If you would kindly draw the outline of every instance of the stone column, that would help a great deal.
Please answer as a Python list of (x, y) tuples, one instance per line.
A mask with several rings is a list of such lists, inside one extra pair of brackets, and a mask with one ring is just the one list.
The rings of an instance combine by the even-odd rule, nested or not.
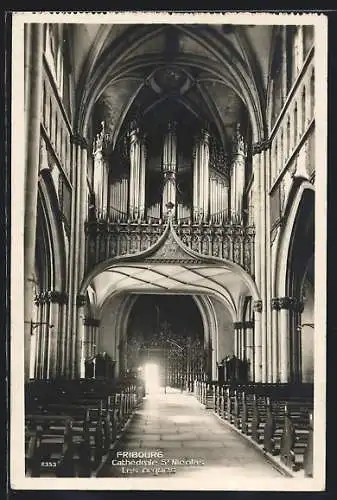
[(88, 316), (83, 318), (84, 330), (84, 336), (82, 341), (81, 358), (81, 378), (85, 378), (85, 361), (89, 358), (93, 356), (95, 351), (96, 329), (100, 325), (100, 321), (97, 319)]
[[(261, 221), (260, 212), (261, 190), (261, 181), (260, 179), (261, 175), (260, 154), (255, 154), (252, 159), (253, 164), (254, 182), (253, 187), (254, 209), (255, 230), (256, 234), (255, 238), (254, 261), (254, 268), (255, 280), (258, 290), (261, 291), (261, 257), (259, 240), (261, 236)], [(262, 349), (261, 323), (262, 301), (260, 300), (254, 302), (254, 312), (255, 310), (254, 319), (254, 382), (262, 382), (261, 376), (262, 376), (261, 370), (262, 356), (261, 347)]]
[(72, 378), (79, 378), (83, 375), (84, 365), (83, 356), (83, 352), (85, 344), (85, 326), (84, 322), (85, 318), (86, 296), (84, 295), (77, 295), (76, 300), (76, 322), (73, 341), (72, 359), (71, 368), (71, 374)]
[(29, 128), (27, 120), (29, 119), (28, 114), (30, 107), (30, 97), (31, 85), (30, 83), (32, 59), (31, 61), (32, 48), (31, 43), (32, 45), (31, 37), (32, 39), (32, 28), (33, 24), (29, 23), (25, 23), (24, 26), (24, 63), (25, 67), (24, 72), (24, 85), (25, 89), (24, 91), (25, 95), (24, 100), (25, 122), (25, 131), (27, 135)]
[(85, 267), (85, 223), (87, 216), (87, 199), (88, 195), (87, 172), (87, 146), (86, 141), (82, 139), (80, 143), (79, 159), (80, 161), (78, 166), (79, 172), (80, 199), (79, 200), (80, 209), (79, 210), (80, 214), (79, 221), (79, 254), (77, 263), (78, 265), (78, 285), (80, 285), (84, 277)]
[(267, 291), (267, 272), (268, 274), (266, 254), (267, 253), (266, 242), (266, 188), (267, 190), (266, 181), (266, 174), (265, 151), (261, 151), (261, 164), (260, 162), (261, 171), (260, 177), (261, 181), (260, 202), (260, 230), (261, 228), (260, 237), (258, 243), (260, 248), (261, 270), (260, 293), (264, 306), (261, 315), (262, 348), (262, 382), (266, 383), (268, 379), (267, 366), (267, 329), (268, 327), (266, 319), (267, 307), (266, 301)]
[(58, 307), (56, 312), (58, 313), (57, 324), (55, 318), (55, 327), (57, 331), (56, 338), (56, 353), (55, 376), (60, 376), (64, 375), (65, 370), (66, 344), (66, 324), (67, 310), (66, 305), (68, 302), (68, 295), (63, 292), (54, 291), (54, 300)]
[(48, 321), (49, 325), (49, 335), (50, 339), (49, 346), (49, 363), (48, 378), (55, 378), (59, 373), (58, 367), (61, 365), (60, 352), (60, 343), (64, 326), (62, 315), (62, 309), (63, 305), (67, 299), (66, 295), (59, 291), (53, 290), (48, 292), (48, 299), (50, 303), (49, 317)]
[(168, 122), (168, 130), (164, 138), (163, 151), (163, 177), (164, 179), (163, 186), (162, 209), (164, 217), (168, 217), (168, 209), (167, 204), (170, 203), (173, 205), (171, 212), (173, 217), (176, 212), (176, 176), (177, 154), (176, 122)]
[(299, 25), (297, 28), (298, 44), (298, 66), (300, 72), (304, 62), (304, 43), (303, 30), (303, 26)]
[(241, 350), (240, 357), (242, 360), (246, 359), (246, 332), (245, 323), (242, 323), (241, 332), (240, 339), (241, 337)]
[(281, 93), (282, 103), (282, 107), (286, 99), (287, 93), (287, 56), (288, 50), (287, 52), (286, 30), (286, 26), (282, 26), (284, 27), (281, 27), (281, 33), (282, 61), (281, 65), (282, 64), (281, 68), (282, 72), (282, 91)]
[(298, 383), (302, 382), (301, 381), (302, 359), (301, 342), (301, 327), (299, 326), (301, 323), (301, 314), (303, 311), (303, 302), (297, 298), (293, 297), (291, 302), (290, 313), (290, 326), (291, 342), (292, 346), (291, 350), (292, 354), (291, 367), (291, 381)]
[(254, 365), (255, 382), (262, 382), (262, 342), (261, 319), (261, 315), (263, 307), (262, 300), (256, 300), (253, 305), (254, 315)]
[[(264, 141), (253, 145), (254, 191), (255, 227), (256, 231), (255, 244), (255, 277), (256, 283), (260, 292), (260, 296), (263, 302), (263, 307), (260, 318), (261, 322), (260, 327), (261, 329), (262, 382), (268, 382), (268, 372), (268, 328), (270, 328), (270, 304), (271, 293), (269, 289), (270, 281), (268, 274), (270, 271), (270, 240), (267, 234), (268, 230), (268, 222), (269, 212), (267, 212), (267, 194), (269, 178), (269, 169), (270, 167), (269, 154), (270, 141)], [(256, 182), (254, 176), (257, 175)]]
[(34, 378), (41, 378), (42, 355), (43, 341), (43, 332), (42, 328), (43, 314), (43, 298), (44, 292), (40, 291), (34, 296), (34, 301), (37, 307), (35, 321), (30, 323), (30, 331), (31, 335), (36, 330), (36, 346), (35, 357), (34, 374)]
[(272, 271), (271, 248), (271, 240), (270, 236), (271, 232), (270, 219), (270, 199), (269, 192), (271, 184), (271, 150), (269, 146), (265, 153), (265, 168), (266, 182), (265, 211), (265, 251), (266, 273), (266, 292), (265, 296), (266, 310), (266, 315), (265, 319), (267, 331), (266, 339), (267, 345), (267, 381), (272, 383), (273, 361), (273, 354), (272, 349), (273, 344), (272, 323), (271, 303), (272, 293)]
[(254, 370), (254, 343), (253, 345), (254, 338), (253, 331), (254, 327), (254, 323), (250, 321), (246, 322), (245, 322), (246, 344), (246, 360), (248, 361), (250, 369), (250, 379), (252, 379), (252, 375)]
[(83, 192), (86, 181), (86, 155), (82, 148), (85, 149), (84, 139), (79, 136), (72, 137), (72, 182), (73, 186), (72, 199), (71, 228), (69, 258), (69, 288), (67, 333), (65, 345), (66, 352), (65, 357), (65, 376), (76, 377), (79, 366), (77, 353), (78, 349), (78, 315), (76, 297), (78, 292), (80, 280), (82, 279), (84, 270), (85, 246), (84, 222), (86, 201), (85, 196), (86, 190)]
[(260, 252), (259, 239), (261, 234), (260, 211), (260, 157), (257, 153), (256, 155), (254, 155), (252, 160), (253, 164), (254, 182), (253, 186), (254, 210), (255, 231), (256, 235), (255, 239), (254, 264), (255, 270), (254, 268), (255, 281), (258, 288), (260, 290), (261, 274), (261, 263)]
[(25, 160), (25, 200), (24, 205), (25, 209), (24, 220), (24, 343), (24, 369), (25, 379), (29, 379), (30, 361), (30, 345), (32, 312), (36, 234), (37, 201), (38, 189), (40, 134), (40, 129), (42, 94), (42, 65), (43, 43), (43, 25), (33, 23), (26, 34), (27, 52), (25, 74), (26, 80), (26, 114), (25, 149), (26, 153)]
[(270, 380), (274, 383), (278, 383), (280, 381), (279, 362), (279, 323), (278, 325), (279, 317), (280, 304), (278, 298), (273, 298), (271, 303), (272, 311), (272, 380)]
[(39, 378), (49, 379), (55, 377), (60, 374), (58, 368), (60, 361), (60, 353), (59, 344), (62, 337), (63, 318), (62, 317), (62, 305), (66, 300), (66, 295), (61, 292), (53, 290), (41, 291), (35, 296), (35, 302), (38, 307), (38, 314), (36, 320), (31, 323), (31, 330), (37, 330), (37, 344), (35, 364), (35, 375)]
[(291, 301), (290, 297), (283, 297), (279, 299), (279, 325), (280, 359), (280, 382), (285, 383), (289, 381), (289, 380), (290, 342), (289, 336), (290, 328), (290, 319), (289, 310), (291, 305)]
[(240, 335), (242, 323), (240, 322), (235, 322), (233, 323), (234, 329), (234, 354), (236, 357), (240, 357), (240, 348), (241, 344), (240, 339)]

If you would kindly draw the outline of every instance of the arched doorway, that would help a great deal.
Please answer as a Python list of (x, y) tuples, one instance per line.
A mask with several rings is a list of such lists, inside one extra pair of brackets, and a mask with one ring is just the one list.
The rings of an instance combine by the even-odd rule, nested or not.
[(126, 359), (127, 369), (132, 371), (141, 370), (149, 363), (157, 364), (159, 369), (160, 385), (164, 386), (168, 385), (172, 387), (191, 387), (194, 379), (203, 379), (207, 368), (207, 347), (205, 341), (204, 328), (199, 309), (192, 296), (186, 295), (161, 295), (147, 294), (138, 296), (131, 310), (128, 323), (126, 345)]
[(305, 188), (297, 212), (293, 228), (288, 260), (287, 285), (288, 295), (294, 299), (293, 309), (290, 318), (290, 377), (292, 381), (297, 382), (308, 381), (313, 382), (314, 314), (314, 203), (314, 191)]

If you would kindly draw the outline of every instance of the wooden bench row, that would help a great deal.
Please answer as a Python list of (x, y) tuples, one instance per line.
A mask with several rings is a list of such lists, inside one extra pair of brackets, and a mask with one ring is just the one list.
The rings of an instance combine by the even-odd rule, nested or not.
[(219, 385), (215, 383), (195, 382), (195, 394), (199, 401), (207, 408), (213, 409), (219, 416), (233, 425), (243, 433), (252, 437), (265, 451), (274, 455), (279, 455), (282, 462), (296, 472), (303, 468), (306, 477), (312, 477), (313, 473), (313, 388), (312, 384), (265, 384)]
[[(26, 432), (26, 475), (33, 477), (49, 476), (68, 477), (89, 477), (97, 468), (123, 428), (142, 398), (142, 393), (137, 386), (121, 384), (119, 388), (114, 388), (114, 392), (107, 395), (105, 390), (96, 386), (96, 393), (87, 390), (88, 386), (83, 383), (83, 391), (69, 395), (66, 391), (57, 389), (55, 383), (51, 391), (53, 399), (44, 386), (40, 396), (34, 390), (34, 397), (30, 392), (25, 416)], [(50, 387), (54, 384), (45, 384)], [(39, 387), (43, 386), (39, 381)]]

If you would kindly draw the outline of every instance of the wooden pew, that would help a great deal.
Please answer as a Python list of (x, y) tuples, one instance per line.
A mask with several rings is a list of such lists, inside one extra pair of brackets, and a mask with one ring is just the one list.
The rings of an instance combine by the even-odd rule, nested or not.
[(309, 415), (309, 432), (306, 449), (304, 453), (304, 458), (303, 462), (304, 470), (305, 477), (313, 477), (313, 439), (314, 421), (313, 412), (311, 411)]
[(309, 413), (310, 409), (296, 405), (291, 405), (291, 403), (286, 403), (284, 407), (284, 424), (280, 446), (280, 458), (284, 464), (296, 471), (304, 466), (304, 457), (308, 443), (309, 435), (309, 428), (310, 420)]
[(62, 417), (58, 418), (55, 416), (50, 417), (45, 415), (43, 416), (28, 416), (27, 426), (31, 428), (35, 428), (35, 436), (30, 437), (26, 458), (26, 467), (27, 475), (34, 477), (47, 476), (74, 477), (74, 457), (75, 449), (73, 440), (72, 423), (71, 418), (67, 417)]
[[(137, 391), (136, 385), (124, 380), (112, 383), (103, 381), (65, 380), (57, 381), (35, 381), (27, 385), (26, 396), (26, 410), (35, 418), (44, 417), (49, 423), (42, 434), (27, 430), (27, 439), (30, 443), (30, 449), (33, 449), (32, 443), (40, 438), (46, 442), (45, 435), (48, 429), (54, 421), (67, 417), (72, 419), (72, 432), (75, 439), (75, 449), (84, 467), (83, 475), (88, 475), (89, 469), (97, 465), (108, 450), (125, 423), (141, 400), (143, 396), (142, 392)], [(68, 451), (71, 447), (68, 437), (65, 444), (66, 457), (70, 456)], [(59, 432), (58, 441), (60, 446), (63, 433)], [(28, 462), (32, 462), (32, 458), (27, 458)], [(66, 436), (70, 434), (68, 429)], [(60, 471), (65, 470), (61, 466)]]

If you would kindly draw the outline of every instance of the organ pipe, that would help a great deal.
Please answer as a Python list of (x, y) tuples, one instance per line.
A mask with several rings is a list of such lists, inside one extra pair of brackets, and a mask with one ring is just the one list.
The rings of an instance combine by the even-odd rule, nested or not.
[(168, 208), (166, 204), (171, 203), (173, 204), (172, 213), (174, 213), (176, 208), (176, 173), (177, 153), (176, 128), (176, 122), (168, 122), (168, 130), (164, 138), (163, 151), (163, 170), (164, 182), (162, 203), (163, 213), (166, 216)]
[(141, 146), (140, 163), (140, 168), (139, 191), (139, 215), (141, 219), (143, 219), (145, 214), (145, 179), (147, 151), (147, 149), (145, 139), (145, 135), (142, 140)]
[(198, 149), (198, 145), (196, 141), (193, 148), (193, 216), (194, 220), (197, 220), (199, 215), (199, 172)]
[(193, 173), (194, 186), (193, 187), (193, 197), (194, 219), (202, 218), (207, 219), (209, 211), (209, 139), (210, 135), (206, 129), (203, 129), (195, 142)]

